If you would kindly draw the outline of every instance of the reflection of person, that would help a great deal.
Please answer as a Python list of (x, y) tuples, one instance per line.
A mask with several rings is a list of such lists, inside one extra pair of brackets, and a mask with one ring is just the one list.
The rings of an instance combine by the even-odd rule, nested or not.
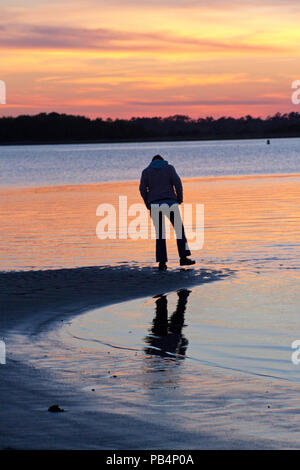
[(182, 334), (182, 329), (184, 326), (184, 315), (190, 290), (183, 289), (178, 291), (177, 292), (178, 298), (176, 310), (168, 321), (167, 297), (163, 294), (158, 297), (156, 301), (156, 315), (153, 320), (152, 327), (150, 330), (150, 334), (145, 338), (145, 342), (150, 346), (144, 350), (147, 354), (165, 356), (169, 356), (173, 354), (178, 354), (184, 357), (188, 343), (187, 339)]
[[(165, 214), (169, 219), (175, 229), (177, 241), (177, 246), (180, 259), (180, 265), (190, 265), (195, 264), (195, 261), (188, 258), (191, 254), (189, 249), (180, 215), (178, 204), (183, 203), (183, 197), (182, 184), (180, 178), (176, 172), (175, 168), (171, 165), (159, 155), (155, 155), (148, 167), (143, 170), (141, 177), (139, 189), (142, 197), (148, 209), (151, 210), (151, 215), (156, 231), (156, 261), (159, 262), (159, 270), (166, 270), (167, 255), (165, 233)], [(153, 213), (155, 206), (161, 208), (157, 217), (153, 217)], [(163, 211), (163, 204), (172, 209), (168, 211)]]

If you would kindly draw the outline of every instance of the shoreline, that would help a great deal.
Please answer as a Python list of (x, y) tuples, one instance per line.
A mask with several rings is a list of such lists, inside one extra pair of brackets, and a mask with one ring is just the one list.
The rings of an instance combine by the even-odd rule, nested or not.
[(300, 138), (300, 135), (286, 135), (282, 136), (258, 136), (254, 137), (248, 136), (231, 137), (209, 138), (190, 137), (166, 138), (159, 138), (159, 137), (144, 139), (125, 139), (115, 140), (109, 139), (76, 141), (72, 140), (56, 141), (27, 141), (5, 142), (0, 142), (0, 146), (24, 146), (60, 145), (75, 145), (98, 144), (109, 144), (132, 143), (178, 142), (211, 142), (228, 141), (251, 140), (272, 140)]
[(17, 326), (20, 332), (22, 324), (25, 328), (24, 332), (31, 331), (33, 319), (40, 323), (40, 315), (43, 314), (43, 324), (80, 313), (96, 307), (100, 307), (139, 298), (160, 294), (163, 289), (168, 292), (182, 288), (222, 279), (234, 273), (229, 270), (183, 268), (170, 269), (162, 273), (158, 271), (156, 267), (144, 267), (132, 266), (125, 263), (119, 266), (96, 266), (76, 268), (52, 269), (37, 271), (0, 271), (0, 328), (3, 333)]
[[(46, 355), (56, 354), (56, 346), (48, 342), (55, 339), (61, 323), (96, 307), (112, 305), (134, 298), (143, 298), (185, 287), (199, 286), (204, 283), (225, 279), (230, 280), (234, 272), (227, 270), (174, 270), (161, 274), (155, 280), (154, 269), (125, 266), (111, 268), (106, 266), (101, 268), (86, 268), (50, 271), (0, 273), (0, 282), (8, 286), (6, 294), (10, 297), (13, 290), (20, 299), (6, 304), (8, 316), (1, 315), (0, 330), (7, 342), (7, 364), (0, 366), (1, 389), (0, 394), (2, 406), (0, 412), (0, 450), (101, 450), (193, 449), (197, 450), (294, 449), (300, 448), (297, 431), (292, 440), (269, 433), (275, 423), (283, 429), (286, 424), (286, 415), (279, 410), (286, 402), (296, 406), (295, 415), (291, 416), (293, 429), (298, 430), (297, 408), (299, 384), (275, 380), (269, 377), (258, 377), (237, 371), (233, 373), (202, 364), (197, 373), (200, 378), (200, 387), (192, 392), (191, 399), (199, 403), (194, 420), (186, 422), (184, 407), (169, 416), (168, 411), (168, 401), (184, 400), (179, 388), (165, 385), (156, 396), (156, 408), (143, 408), (126, 401), (126, 387), (132, 387), (135, 382), (127, 384), (125, 375), (123, 395), (117, 392), (122, 386), (122, 381), (103, 376), (95, 369), (96, 377), (104, 383), (99, 392), (91, 390), (92, 383), (84, 381), (84, 375), (68, 375), (67, 358), (62, 358), (62, 371), (58, 376), (55, 369), (39, 365), (39, 356), (31, 360), (30, 352), (33, 344), (43, 344)], [(126, 357), (115, 349), (108, 352), (104, 349), (95, 356), (100, 369), (121, 370), (126, 364)], [(64, 413), (48, 413), (48, 407), (56, 403), (64, 409)], [(160, 375), (163, 385), (171, 370)], [(195, 368), (190, 361), (187, 366), (192, 374)], [(130, 352), (132, 364), (138, 359)], [(97, 292), (91, 280), (96, 278)], [(85, 363), (84, 354), (77, 359)], [(107, 394), (103, 392), (110, 382)], [(259, 433), (254, 429), (260, 424)], [(3, 287), (1, 304), (3, 308)]]
[[(159, 435), (168, 433), (169, 425), (165, 424), (147, 423), (147, 431), (142, 417), (128, 418), (114, 410), (113, 396), (108, 408), (93, 409), (93, 403), (76, 382), (71, 386), (67, 383), (53, 379), (50, 371), (37, 369), (28, 362), (22, 343), (30, 344), (40, 334), (59, 327), (60, 323), (93, 308), (116, 304), (130, 299), (151, 296), (161, 292), (162, 288), (167, 292), (181, 288), (219, 280), (232, 274), (214, 270), (172, 270), (162, 274), (151, 268), (141, 268), (126, 266), (111, 268), (106, 266), (98, 269), (93, 267), (89, 268), (67, 269), (30, 272), (14, 272), (0, 273), (0, 302), (1, 308), (0, 325), (2, 336), (6, 343), (7, 357), (6, 364), (0, 366), (1, 387), (0, 396), (2, 405), (0, 413), (0, 446), (1, 450), (44, 449), (125, 449), (164, 448), (159, 446)], [(217, 441), (221, 447), (228, 448), (243, 446), (242, 441), (229, 442), (204, 433), (202, 437), (205, 442), (205, 448), (214, 448)], [(169, 438), (167, 448), (182, 448), (183, 435), (188, 438), (188, 432)], [(48, 407), (57, 402), (66, 408), (67, 413), (52, 414), (47, 411)], [(190, 448), (198, 448), (192, 439)], [(129, 280), (124, 284), (124, 274)], [(130, 432), (128, 432), (128, 422), (130, 422)], [(96, 424), (101, 421), (101, 428)], [(185, 446), (189, 448), (187, 439)]]

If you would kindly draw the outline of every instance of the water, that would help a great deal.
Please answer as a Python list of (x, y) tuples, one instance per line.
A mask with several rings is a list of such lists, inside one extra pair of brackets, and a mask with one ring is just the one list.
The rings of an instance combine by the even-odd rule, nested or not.
[[(154, 240), (99, 240), (96, 236), (96, 209), (99, 203), (117, 203), (118, 195), (128, 195), (128, 204), (140, 202), (137, 179), (153, 154), (161, 153), (175, 165), (181, 176), (193, 178), (184, 182), (184, 202), (205, 204), (204, 247), (192, 253), (200, 267), (232, 271), (232, 277), (182, 291), (184, 305), (178, 308), (178, 292), (158, 292), (155, 298), (148, 297), (92, 310), (50, 330), (41, 325), (33, 336), (21, 339), (16, 351), (37, 367), (45, 368), (59, 378), (80, 386), (83, 391), (95, 393), (93, 406), (134, 417), (143, 416), (146, 421), (173, 420), (185, 429), (213, 426), (221, 427), (224, 416), (241, 431), (273, 437), (275, 424), (280, 437), (290, 441), (298, 431), (300, 367), (291, 362), (292, 342), (299, 339), (300, 207), (300, 139), (279, 139), (268, 145), (263, 141), (192, 142), (25, 147), (9, 147), (1, 149), (1, 193), (0, 270), (22, 270), (33, 292), (44, 290), (32, 271), (67, 268), (64, 272), (67, 286), (69, 269), (103, 265), (113, 266), (125, 262), (138, 267), (154, 264)], [(175, 240), (167, 240), (170, 271), (178, 264)], [(21, 279), (19, 288), (23, 296), (26, 284)], [(55, 285), (62, 299), (64, 286)], [(133, 278), (123, 279), (129, 286)]]
[[(230, 381), (235, 373), (300, 383), (300, 367), (291, 362), (291, 343), (299, 338), (299, 320), (300, 296), (298, 287), (300, 268), (299, 248), (300, 244), (300, 177), (292, 175), (254, 176), (187, 180), (184, 186), (185, 201), (190, 202), (203, 202), (205, 207), (205, 239), (203, 249), (193, 252), (198, 267), (231, 270), (234, 274), (230, 279), (192, 288), (187, 304), (181, 333), (187, 341), (175, 348), (159, 333), (149, 354), (149, 335), (156, 312), (156, 299), (137, 300), (84, 314), (61, 331), (42, 341), (44, 351), (36, 353), (37, 363), (66, 374), (83, 374), (85, 384), (92, 384), (103, 392), (102, 382), (110, 391), (110, 360), (99, 363), (99, 355), (108, 350), (113, 354), (116, 374), (126, 377), (126, 387), (117, 385), (118, 393), (127, 393), (133, 403), (145, 399), (145, 380), (164, 369), (178, 380), (178, 369), (185, 398), (190, 401), (189, 383), (194, 380), (193, 394), (201, 384), (201, 374), (204, 366), (227, 372)], [(107, 265), (117, 265), (125, 261), (138, 267), (154, 264), (154, 240), (98, 240), (95, 234), (97, 203), (110, 201), (120, 194), (127, 194), (129, 201), (136, 202), (138, 198), (138, 183), (124, 182), (95, 185), (72, 186), (11, 190), (4, 192), (6, 201), (0, 241), (2, 270), (27, 270), (30, 279), (32, 270)], [(178, 266), (175, 240), (167, 240), (170, 270)], [(169, 318), (176, 308), (177, 294), (167, 292)], [(156, 387), (163, 388), (167, 385), (153, 379)], [(157, 354), (163, 345), (166, 354)], [(136, 399), (137, 387), (141, 395)], [(132, 280), (123, 278), (129, 285)], [(47, 348), (54, 353), (47, 354)], [(180, 356), (171, 357), (174, 352)]]
[[(298, 317), (300, 298), (296, 288), (300, 278), (298, 272), (282, 270), (267, 270), (261, 273), (240, 272), (233, 278), (185, 290), (159, 295), (155, 298), (138, 299), (106, 308), (95, 309), (75, 319), (62, 329), (61, 338), (76, 362), (75, 357), (79, 350), (90, 353), (91, 366), (87, 370), (95, 370), (93, 364), (97, 357), (97, 353), (117, 348), (121, 355), (125, 349), (131, 351), (132, 357), (137, 350), (146, 361), (148, 355), (176, 362), (187, 361), (195, 370), (204, 366), (209, 366), (230, 374), (237, 372), (296, 382), (300, 382), (300, 366), (293, 364), (291, 357), (293, 350), (290, 345), (296, 339), (299, 322)], [(161, 365), (165, 362), (161, 359), (157, 363)], [(181, 364), (183, 371), (185, 366)]]
[[(119, 195), (128, 195), (128, 204), (140, 202), (137, 177), (153, 153), (159, 152), (172, 161), (182, 176), (194, 176), (184, 183), (184, 202), (205, 204), (204, 247), (192, 253), (201, 267), (232, 270), (236, 273), (232, 280), (194, 289), (189, 299), (187, 314), (191, 326), (187, 328), (188, 346), (185, 356), (192, 361), (298, 381), (299, 369), (290, 362), (290, 344), (296, 337), (297, 325), (297, 314), (300, 304), (297, 288), (300, 269), (299, 249), (300, 243), (300, 177), (295, 173), (300, 172), (299, 139), (279, 139), (268, 145), (263, 141), (189, 142), (139, 144), (71, 145), (28, 147), (6, 147), (1, 149), (1, 177), (7, 186), (1, 190), (0, 269), (25, 271), (107, 265), (113, 266), (123, 262), (140, 266), (154, 264), (154, 240), (113, 239), (99, 240), (96, 236), (96, 209), (99, 203), (117, 203)], [(138, 300), (110, 310), (113, 321), (106, 321), (104, 309), (86, 316), (69, 331), (76, 351), (92, 342), (103, 347), (103, 343), (143, 351), (154, 305), (143, 307)], [(179, 265), (175, 240), (167, 240), (170, 269)], [(102, 180), (135, 179), (131, 181), (98, 183)], [(175, 298), (173, 293), (169, 298), (174, 305)]]
[[(225, 279), (171, 292), (160, 293), (155, 296), (119, 303), (108, 307), (96, 308), (63, 323), (62, 327), (43, 332), (36, 336), (33, 345), (30, 337), (30, 353), (26, 352), (33, 364), (53, 371), (57, 376), (79, 381), (84, 386), (96, 389), (102, 398), (113, 393), (119, 402), (126, 398), (127, 403), (148, 407), (153, 403), (153, 396), (147, 396), (147, 390), (159, 390), (163, 393), (179, 387), (181, 391), (180, 398), (172, 396), (172, 402), (160, 402), (158, 406), (172, 408), (174, 413), (188, 404), (192, 412), (196, 410), (203, 385), (207, 388), (208, 373), (213, 374), (209, 380), (217, 378), (223, 389), (246, 380), (263, 380), (266, 386), (271, 379), (284, 384), (300, 382), (300, 366), (292, 363), (292, 343), (299, 338), (299, 317), (300, 295), (298, 289), (300, 270), (274, 269), (266, 267), (260, 272), (252, 272), (248, 269), (241, 269)], [(286, 408), (292, 404), (287, 402), (280, 405)]]
[[(155, 241), (150, 239), (111, 239), (99, 240), (96, 235), (96, 227), (100, 218), (96, 216), (96, 209), (100, 203), (113, 203), (117, 205), (119, 194), (128, 196), (128, 204), (141, 202), (138, 190), (138, 182), (124, 182), (93, 185), (82, 185), (3, 190), (1, 194), (0, 230), (0, 270), (30, 270), (68, 268), (87, 266), (114, 265), (120, 262), (143, 264), (154, 264)], [(277, 268), (280, 264), (294, 268), (299, 267), (300, 225), (300, 176), (283, 176), (265, 177), (250, 177), (185, 181), (184, 194), (185, 202), (204, 204), (204, 244), (203, 249), (192, 251), (199, 265), (213, 265), (235, 268), (248, 267), (259, 270), (260, 266), (271, 265)], [(167, 241), (170, 266), (178, 266), (178, 257), (175, 242), (173, 238)], [(128, 223), (134, 218), (128, 216)]]
[(266, 145), (266, 140), (201, 141), (137, 143), (99, 144), (55, 145), (31, 146), (14, 146), (0, 147), (0, 185), (9, 186), (38, 186), (78, 184), (126, 180), (137, 180), (142, 169), (147, 166), (151, 158), (158, 153), (175, 165), (181, 177), (214, 176), (256, 174), (288, 174), (300, 172), (300, 138), (288, 138), (286, 139), (272, 139), (270, 145)]

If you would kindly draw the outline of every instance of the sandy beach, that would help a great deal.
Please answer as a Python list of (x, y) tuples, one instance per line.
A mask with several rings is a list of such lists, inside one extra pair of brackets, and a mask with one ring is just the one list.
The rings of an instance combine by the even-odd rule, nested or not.
[[(7, 273), (1, 275), (1, 327), (7, 346), (7, 364), (1, 368), (1, 394), (3, 406), (1, 410), (1, 449), (113, 449), (183, 447), (183, 434), (175, 435), (170, 443), (168, 435), (170, 429), (168, 423), (147, 423), (147, 430), (142, 416), (137, 416), (135, 420), (114, 412), (115, 405), (111, 401), (109, 413), (107, 404), (95, 408), (95, 403), (90, 393), (84, 392), (75, 384), (66, 384), (61, 381), (55, 381), (44, 371), (30, 366), (26, 352), (27, 347), (40, 332), (55, 327), (61, 322), (90, 308), (153, 294), (162, 287), (161, 280), (154, 269), (141, 269), (126, 267), (114, 268), (105, 267), (100, 269), (94, 268), (86, 268), (70, 271), (47, 271), (32, 273)], [(164, 289), (170, 290), (199, 283), (222, 279), (226, 273), (188, 270), (183, 274), (179, 271), (164, 273)], [(49, 406), (58, 401), (68, 412), (58, 416), (47, 412)], [(205, 443), (209, 437), (204, 433)], [(187, 439), (184, 444), (189, 446)], [(216, 443), (212, 440), (211, 447)]]
[[(6, 204), (3, 210), (2, 271), (0, 275), (1, 337), (6, 343), (6, 364), (0, 366), (1, 381), (0, 446), (4, 449), (298, 449), (300, 440), (298, 421), (300, 402), (298, 395), (300, 379), (298, 367), (291, 363), (291, 341), (297, 338), (299, 264), (293, 250), (297, 250), (297, 227), (299, 216), (299, 176), (280, 176), (185, 180), (186, 201), (202, 200), (206, 207), (207, 240), (203, 250), (196, 254), (197, 266), (190, 268), (178, 268), (174, 241), (170, 239), (170, 259), (168, 272), (158, 273), (153, 262), (153, 244), (140, 240), (135, 245), (135, 258), (131, 263), (134, 242), (98, 241), (95, 236), (95, 209), (99, 200), (108, 201), (121, 191), (136, 202), (136, 182), (44, 188), (2, 189)], [(178, 292), (185, 292), (186, 304), (179, 340), (185, 339), (185, 352), (178, 355), (162, 355), (147, 346), (154, 336), (151, 332), (158, 317), (159, 299), (167, 299), (170, 314), (176, 310)], [(50, 413), (47, 408), (55, 403), (64, 409), (65, 413)], [(286, 231), (280, 230), (279, 224), (285, 224)]]
[[(164, 409), (164, 404), (184, 400), (172, 385), (168, 387), (162, 380), (156, 398), (162, 406), (158, 417), (156, 413), (131, 403), (131, 413), (126, 414), (126, 394), (121, 401), (114, 391), (115, 384), (110, 385), (111, 393), (99, 394), (92, 386), (84, 385), (81, 374), (69, 377), (66, 366), (63, 373), (57, 374), (53, 368), (36, 367), (42, 356), (38, 352), (38, 361), (32, 362), (35, 342), (42, 344), (48, 356), (59, 354), (56, 348), (43, 336), (51, 330), (55, 337), (62, 323), (95, 306), (102, 307), (112, 302), (121, 302), (137, 296), (137, 288), (140, 297), (151, 297), (163, 285), (165, 291), (170, 292), (178, 287), (191, 287), (204, 283), (221, 282), (232, 274), (202, 270), (176, 271), (165, 273), (163, 282), (152, 269), (142, 269), (123, 267), (113, 269), (105, 267), (101, 269), (87, 268), (69, 273), (65, 271), (48, 271), (33, 273), (7, 273), (1, 275), (1, 330), (7, 344), (7, 364), (1, 367), (1, 449), (8, 449), (179, 449), (244, 449), (297, 448), (300, 436), (297, 423), (300, 406), (297, 384), (286, 384), (245, 374), (228, 373), (209, 366), (201, 365), (201, 387), (195, 385), (197, 378), (196, 373), (188, 386), (193, 389), (190, 399), (192, 404), (196, 397), (201, 410), (200, 416), (186, 421), (180, 412), (168, 414), (168, 409)], [(101, 369), (111, 369), (111, 373), (102, 378), (103, 383), (114, 381), (113, 371), (122, 369), (122, 362), (126, 361), (122, 350), (113, 350), (109, 353), (105, 349), (95, 354)], [(66, 412), (53, 414), (47, 411), (52, 404), (59, 404)], [(284, 438), (282, 432), (287, 416), (289, 420), (288, 442)], [(264, 435), (257, 434), (257, 425), (264, 428)], [(12, 303), (3, 293), (4, 282)], [(83, 352), (77, 359), (79, 363), (86, 360)], [(33, 278), (38, 279), (39, 290), (34, 288)], [(280, 410), (286, 401), (294, 406)], [(159, 368), (163, 368), (165, 359), (161, 359)], [(125, 289), (120, 286), (127, 277)], [(67, 354), (61, 359), (67, 363)], [(131, 354), (131, 362), (137, 359)]]

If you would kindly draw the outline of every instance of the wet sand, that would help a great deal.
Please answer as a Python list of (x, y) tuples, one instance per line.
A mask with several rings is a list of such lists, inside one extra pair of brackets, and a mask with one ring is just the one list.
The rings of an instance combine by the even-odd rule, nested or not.
[[(164, 278), (157, 280), (157, 273), (149, 268), (142, 269), (126, 267), (112, 268), (74, 270), (70, 275), (69, 270), (28, 273), (10, 273), (1, 275), (2, 299), (1, 325), (7, 345), (7, 364), (1, 366), (1, 432), (0, 445), (2, 449), (236, 449), (298, 448), (298, 411), (300, 407), (298, 396), (299, 385), (278, 383), (269, 378), (265, 380), (245, 374), (229, 373), (202, 363), (200, 369), (189, 363), (184, 377), (180, 378), (180, 359), (151, 354), (146, 357), (142, 375), (137, 370), (137, 365), (145, 361), (145, 354), (113, 348), (101, 348), (89, 355), (82, 347), (72, 350), (72, 344), (62, 349), (57, 343), (59, 331), (86, 310), (114, 302), (120, 302), (139, 295), (150, 301), (159, 288), (170, 292), (178, 287), (191, 287), (212, 282), (216, 285), (230, 279), (232, 272), (202, 270), (172, 271), (163, 274)], [(286, 400), (293, 406), (289, 418), (289, 431), (285, 437), (286, 409), (279, 410)], [(152, 397), (146, 408), (140, 400), (130, 399), (131, 392), (140, 396), (148, 393)], [(52, 404), (59, 404), (66, 412), (54, 414), (47, 411)], [(4, 281), (12, 298), (12, 304), (3, 293)], [(180, 385), (182, 381), (189, 390), (188, 398)], [(35, 289), (33, 280), (39, 278), (40, 289)], [(23, 298), (19, 301), (14, 301), (18, 295)], [(112, 284), (117, 286), (113, 295)], [(125, 288), (121, 286), (127, 278)]]
[[(274, 347), (285, 339), (284, 322), (297, 339), (297, 310), (300, 304), (296, 286), (299, 275), (299, 176), (196, 179), (184, 182), (186, 202), (205, 202), (206, 226), (204, 249), (195, 255), (198, 265), (190, 269), (178, 269), (174, 241), (169, 242), (170, 268), (166, 273), (157, 273), (153, 261), (153, 242), (142, 240), (136, 242), (100, 241), (95, 238), (95, 210), (98, 203), (112, 201), (120, 191), (135, 203), (137, 182), (48, 188), (1, 190), (6, 203), (2, 213), (2, 247), (0, 283), (0, 332), (7, 345), (7, 364), (0, 366), (1, 381), (0, 448), (33, 449), (228, 449), (299, 448), (299, 385), (296, 381), (255, 374), (255, 365), (247, 370), (251, 360), (251, 347), (267, 332), (274, 336)], [(143, 347), (131, 350), (136, 338), (144, 338), (146, 331), (144, 322), (140, 334), (135, 337), (136, 322), (144, 304), (154, 305), (159, 295), (164, 294), (174, 303), (177, 289), (191, 289), (186, 332), (189, 343), (185, 359), (157, 354), (146, 354)], [(72, 328), (86, 328), (91, 314), (98, 308), (98, 321), (105, 315), (113, 320), (112, 344), (93, 349), (75, 341)], [(227, 351), (227, 360), (234, 367), (222, 369), (209, 354), (211, 337), (217, 333), (220, 357)], [(120, 339), (118, 317), (123, 312), (133, 332)], [(244, 330), (247, 349), (243, 357), (234, 354), (238, 337)], [(58, 403), (66, 412), (49, 414), (48, 406)], [(194, 363), (195, 350), (208, 354), (205, 361)], [(104, 325), (96, 337), (101, 340), (108, 337), (108, 328)], [(288, 342), (284, 347), (284, 361), (288, 362), (290, 354)], [(273, 365), (279, 370), (282, 359), (279, 355)], [(194, 349), (200, 337), (203, 349)], [(153, 312), (144, 318), (151, 324)], [(251, 318), (253, 323), (253, 337), (249, 333)], [(225, 347), (232, 348), (232, 359)], [(236, 360), (243, 364), (240, 372)], [(265, 365), (259, 354), (256, 359)]]
[[(69, 383), (67, 377), (54, 377), (46, 370), (31, 364), (34, 343), (41, 340), (40, 335), (51, 331), (55, 331), (61, 327), (61, 323), (93, 307), (122, 301), (135, 297), (156, 294), (159, 289), (170, 290), (180, 287), (221, 280), (230, 274), (225, 272), (188, 269), (176, 270), (161, 274), (150, 268), (143, 269), (127, 266), (120, 267), (85, 268), (70, 270), (55, 270), (35, 272), (17, 272), (0, 274), (1, 298), (1, 332), (7, 346), (7, 363), (0, 368), (1, 378), (1, 419), (0, 448), (5, 449), (105, 449), (182, 448), (184, 442), (186, 447), (197, 448), (198, 445), (188, 433), (181, 431), (170, 438), (170, 423), (146, 422), (137, 412), (135, 419), (118, 413), (113, 394), (109, 406), (106, 397), (100, 397), (100, 403), (95, 404), (94, 397), (82, 390), (80, 380)], [(205, 446), (213, 448), (217, 441), (223, 448), (233, 444), (209, 436), (205, 433), (196, 434), (205, 441)], [(49, 406), (58, 403), (65, 409), (65, 413), (52, 414), (47, 411)], [(46, 347), (48, 356), (58, 354), (49, 343)], [(99, 362), (103, 362), (103, 354), (98, 356)], [(112, 363), (109, 356), (107, 367)]]

